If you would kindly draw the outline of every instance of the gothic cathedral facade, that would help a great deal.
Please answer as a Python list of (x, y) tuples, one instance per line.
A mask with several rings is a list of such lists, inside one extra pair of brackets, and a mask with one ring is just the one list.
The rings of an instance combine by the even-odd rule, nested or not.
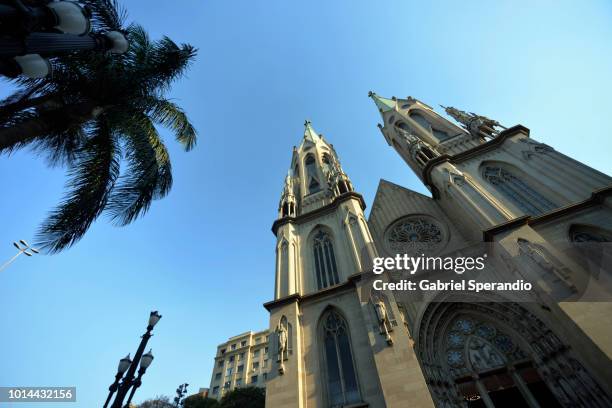
[(531, 139), (527, 128), (519, 125), (507, 129), (491, 119), (451, 108), (444, 108), (456, 123), (436, 113), (431, 107), (413, 98), (386, 98), (370, 93), (384, 123), (379, 126), (384, 138), (431, 191), (431, 198), (381, 179), (368, 221), (364, 215), (365, 203), (342, 168), (335, 148), (306, 121), (303, 141), (294, 151), (280, 200), (278, 218), (271, 227), (277, 239), (274, 299), (264, 305), (270, 314), (270, 371), (266, 385), (266, 407), (354, 407), (589, 407), (612, 407), (612, 302), (553, 302), (544, 297), (540, 302), (526, 303), (489, 301), (453, 302), (452, 298), (413, 302), (401, 300), (392, 293), (372, 291), (362, 276), (372, 269), (373, 258), (415, 253), (425, 246), (437, 253), (449, 253), (469, 243), (494, 242), (509, 252), (528, 251), (554, 263), (558, 270), (567, 272), (561, 280), (564, 284), (581, 275), (595, 274), (587, 267), (590, 254), (572, 247), (576, 242), (612, 242), (612, 178)]

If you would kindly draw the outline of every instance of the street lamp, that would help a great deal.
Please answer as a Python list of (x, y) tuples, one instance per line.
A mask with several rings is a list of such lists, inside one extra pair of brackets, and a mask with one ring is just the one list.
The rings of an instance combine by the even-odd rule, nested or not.
[[(150, 314), (146, 331), (136, 352), (133, 361), (122, 366), (120, 362), (119, 370), (123, 367), (128, 366), (127, 371), (119, 384), (119, 381), (123, 375), (123, 372), (116, 381), (117, 393), (111, 408), (122, 408), (124, 399), (132, 388), (128, 401), (129, 404), (137, 388), (140, 387), (142, 377), (153, 360), (153, 356), (150, 351), (143, 355), (143, 353), (148, 341), (152, 335), (151, 332), (162, 316), (156, 311), (152, 311)], [(137, 367), (140, 362), (140, 367), (136, 380), (134, 377)], [(107, 399), (107, 404), (115, 391), (109, 389), (111, 393)], [(104, 407), (108, 406), (105, 403)]]
[(0, 29), (4, 34), (13, 34), (17, 32), (29, 32), (54, 30), (65, 33), (79, 35), (87, 34), (90, 30), (90, 22), (91, 14), (89, 10), (72, 1), (56, 1), (38, 0), (36, 5), (25, 4), (20, 0), (12, 0), (7, 5), (5, 1), (0, 6), (0, 21), (2, 25)]
[(53, 57), (78, 51), (86, 51), (109, 52), (115, 54), (125, 53), (128, 48), (128, 41), (124, 34), (118, 31), (111, 31), (103, 33), (91, 33), (91, 11), (86, 7), (82, 7), (75, 2), (64, 1), (37, 0), (25, 5), (22, 0), (0, 0), (0, 74), (10, 77), (21, 75), (31, 78), (41, 78), (51, 73), (51, 67), (46, 58)]
[(150, 351), (142, 356), (140, 364), (140, 368), (138, 372), (138, 376), (135, 381), (134, 384), (124, 408), (129, 408), (130, 404), (135, 393), (137, 388), (142, 385), (142, 377), (152, 362), (154, 358), (152, 354), (152, 350), (148, 350)]
[(116, 392), (120, 380), (131, 364), (132, 360), (130, 358), (130, 353), (127, 356), (120, 360), (118, 367), (117, 373), (115, 377), (115, 381), (111, 385), (109, 388), (109, 394), (105, 402), (103, 408), (107, 408), (108, 405), (112, 396)]
[(25, 240), (20, 240), (17, 242), (13, 242), (13, 246), (14, 246), (18, 249), (18, 253), (15, 255), (1, 266), (0, 267), (0, 272), (7, 267), (12, 263), (22, 254), (24, 254), (29, 257), (33, 256), (33, 254), (39, 254), (39, 250), (30, 246)]

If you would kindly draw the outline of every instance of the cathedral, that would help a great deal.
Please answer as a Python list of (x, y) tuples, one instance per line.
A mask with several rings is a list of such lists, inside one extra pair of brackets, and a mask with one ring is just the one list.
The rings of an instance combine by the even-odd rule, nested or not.
[[(379, 127), (383, 137), (432, 193), (430, 197), (381, 179), (368, 219), (364, 216), (365, 203), (341, 165), (334, 147), (306, 121), (302, 143), (294, 149), (272, 230), (277, 239), (274, 299), (264, 304), (270, 316), (270, 365), (266, 383), (266, 406), (271, 408), (494, 407), (612, 407), (612, 303), (604, 296), (575, 300), (576, 294), (601, 289), (611, 278), (601, 265), (611, 265), (610, 251), (603, 251), (612, 239), (612, 178), (593, 169), (531, 138), (529, 129), (520, 125), (507, 128), (486, 117), (444, 106), (446, 117), (416, 98), (385, 98), (371, 92), (370, 96), (381, 116)], [(536, 287), (536, 300), (527, 302), (510, 301), (495, 293), (478, 293), (470, 302), (443, 292), (414, 299), (394, 292), (374, 290), (366, 275), (371, 274), (373, 259), (403, 254), (418, 256), (424, 249), (435, 255), (453, 254), (465, 246), (492, 243), (504, 259), (523, 254)]]

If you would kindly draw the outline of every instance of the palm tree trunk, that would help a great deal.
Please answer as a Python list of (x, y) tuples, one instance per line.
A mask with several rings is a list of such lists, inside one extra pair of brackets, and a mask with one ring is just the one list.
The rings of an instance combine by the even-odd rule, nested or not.
[(58, 95), (51, 94), (53, 95), (43, 95), (38, 97), (19, 100), (15, 102), (0, 106), (0, 119), (5, 119), (10, 115), (23, 110), (34, 107), (39, 106), (56, 98)]
[(94, 118), (93, 110), (97, 106), (91, 101), (86, 101), (76, 104), (68, 105), (60, 108), (40, 113), (37, 117), (25, 120), (10, 127), (4, 128), (0, 128), (0, 152), (11, 149), (21, 147), (33, 141), (37, 138), (45, 136), (52, 132), (59, 131), (75, 124), (82, 124)]

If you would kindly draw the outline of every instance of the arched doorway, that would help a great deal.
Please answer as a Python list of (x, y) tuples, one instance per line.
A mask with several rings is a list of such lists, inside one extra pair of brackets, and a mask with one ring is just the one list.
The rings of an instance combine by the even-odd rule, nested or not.
[(496, 303), (492, 302), (466, 303), (430, 303), (420, 321), (416, 347), (425, 377), (437, 406), (445, 408), (454, 407), (486, 408), (513, 407), (551, 408), (556, 407), (612, 407), (612, 401), (601, 386), (592, 378), (566, 345), (534, 315), (518, 303)]

